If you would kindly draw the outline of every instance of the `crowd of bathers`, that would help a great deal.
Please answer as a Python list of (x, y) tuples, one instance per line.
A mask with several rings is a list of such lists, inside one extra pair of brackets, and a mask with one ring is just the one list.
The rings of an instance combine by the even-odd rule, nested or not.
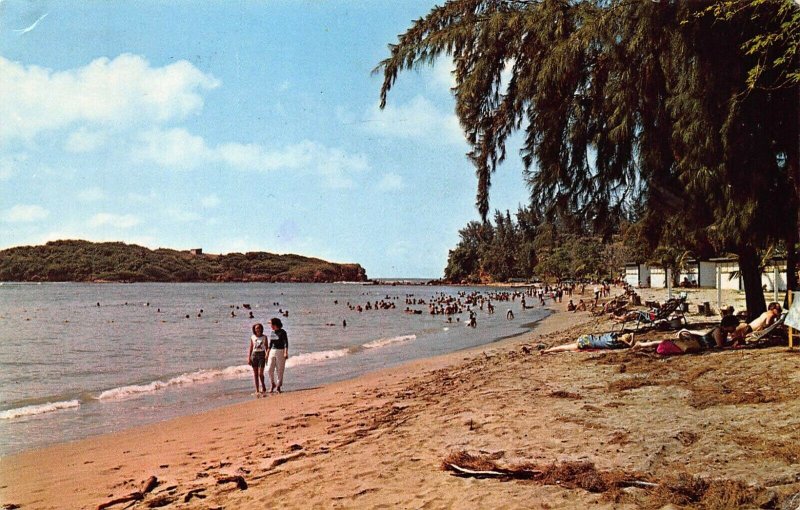
[(394, 301), (398, 299), (397, 297), (391, 297), (387, 295), (385, 297), (379, 300), (371, 301), (367, 301), (363, 306), (360, 304), (351, 304), (348, 300), (347, 305), (350, 310), (359, 312), (374, 310), (389, 310), (396, 309), (396, 305)]

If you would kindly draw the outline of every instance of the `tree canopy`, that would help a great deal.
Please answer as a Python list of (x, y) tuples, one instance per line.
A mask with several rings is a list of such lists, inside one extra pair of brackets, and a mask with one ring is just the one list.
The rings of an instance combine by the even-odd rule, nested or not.
[[(797, 233), (797, 186), (798, 98), (792, 61), (771, 58), (775, 54), (795, 56), (798, 7), (787, 0), (749, 0), (752, 16), (723, 16), (700, 2), (609, 0), (451, 0), (414, 22), (390, 49), (390, 56), (376, 68), (385, 75), (381, 93), (382, 106), (401, 71), (429, 64), (445, 54), (454, 60), (456, 112), (471, 148), (468, 154), (478, 177), (476, 205), (484, 221), (488, 215), (491, 175), (506, 157), (506, 143), (513, 132), (525, 134), (521, 153), (535, 209), (548, 216), (556, 212), (575, 219), (607, 238), (621, 219), (636, 215), (653, 247), (671, 233), (665, 227), (679, 222), (692, 236), (710, 240), (718, 250), (736, 252), (740, 257), (750, 313), (756, 313), (765, 306), (757, 265), (759, 250)], [(794, 36), (760, 39), (786, 30), (786, 22)]]
[(626, 222), (621, 225), (620, 232), (607, 241), (574, 224), (567, 224), (559, 217), (542, 219), (529, 207), (520, 207), (515, 215), (495, 211), (494, 221), (480, 222), (472, 221), (459, 231), (460, 239), (458, 244), (449, 254), (445, 275), (445, 280), (456, 283), (480, 283), (501, 282), (517, 279), (543, 278), (549, 281), (560, 281), (566, 278), (591, 279), (616, 279), (619, 275), (619, 269), (627, 262), (639, 259), (648, 260), (641, 248), (641, 236), (634, 226)]

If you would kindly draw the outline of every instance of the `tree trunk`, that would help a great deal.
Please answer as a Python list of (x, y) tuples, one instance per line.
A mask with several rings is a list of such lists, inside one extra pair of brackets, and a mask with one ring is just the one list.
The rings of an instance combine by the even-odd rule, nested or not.
[[(797, 223), (793, 222), (786, 237), (787, 261), (787, 269), (786, 278), (787, 290), (790, 291), (797, 289), (797, 253), (796, 246), (798, 239)], [(795, 210), (792, 215), (795, 218), (797, 218), (797, 213)], [(784, 306), (788, 306), (788, 291), (787, 293), (787, 299)]]
[(753, 320), (766, 310), (766, 304), (761, 281), (761, 269), (759, 266), (760, 260), (757, 251), (751, 246), (740, 246), (738, 250), (739, 262), (739, 267), (744, 284), (746, 296), (746, 303), (749, 321)]
[[(796, 130), (797, 144), (793, 145), (787, 156), (789, 166), (788, 173), (790, 185), (794, 184), (794, 193), (790, 200), (789, 213), (788, 230), (786, 238), (787, 260), (787, 291), (797, 290), (798, 286), (797, 273), (797, 253), (796, 246), (798, 242), (798, 227), (800, 219), (798, 215), (800, 208), (799, 204), (800, 200), (800, 130), (795, 121), (794, 128)], [(797, 96), (795, 106), (800, 105), (800, 87), (797, 87)], [(800, 64), (800, 54), (795, 60)], [(787, 293), (786, 305), (788, 306), (788, 292)]]

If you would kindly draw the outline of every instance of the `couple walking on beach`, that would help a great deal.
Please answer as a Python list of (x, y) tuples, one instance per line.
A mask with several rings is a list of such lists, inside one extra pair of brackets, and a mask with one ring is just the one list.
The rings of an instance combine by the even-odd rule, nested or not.
[(252, 366), (253, 370), (256, 389), (256, 394), (260, 396), (266, 393), (266, 389), (264, 376), (265, 366), (267, 370), (271, 384), (270, 393), (281, 392), (286, 360), (288, 359), (288, 337), (280, 319), (273, 317), (270, 321), (271, 332), (268, 338), (264, 333), (264, 326), (259, 323), (253, 325), (248, 356), (248, 364)]

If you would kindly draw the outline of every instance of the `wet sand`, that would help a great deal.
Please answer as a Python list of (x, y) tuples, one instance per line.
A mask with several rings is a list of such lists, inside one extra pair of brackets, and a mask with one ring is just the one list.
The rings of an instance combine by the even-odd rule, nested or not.
[[(94, 508), (140, 490), (148, 478), (155, 475), (158, 484), (139, 498), (107, 508), (584, 508), (660, 508), (667, 504), (697, 508), (778, 507), (791, 504), (800, 487), (800, 446), (794, 445), (800, 412), (795, 390), (800, 379), (800, 357), (783, 347), (718, 352), (664, 359), (647, 352), (585, 352), (540, 356), (539, 347), (569, 342), (582, 333), (613, 328), (607, 319), (565, 312), (566, 300), (528, 334), (483, 347), (416, 362), (312, 390), (287, 393), (130, 430), (0, 458), (0, 504), (30, 508)], [(465, 453), (499, 467), (554, 466), (561, 469), (555, 478), (527, 479), (456, 477), (441, 465), (449, 455)], [(642, 481), (639, 487), (613, 482), (630, 479)], [(711, 301), (701, 292), (692, 294), (690, 300)]]

